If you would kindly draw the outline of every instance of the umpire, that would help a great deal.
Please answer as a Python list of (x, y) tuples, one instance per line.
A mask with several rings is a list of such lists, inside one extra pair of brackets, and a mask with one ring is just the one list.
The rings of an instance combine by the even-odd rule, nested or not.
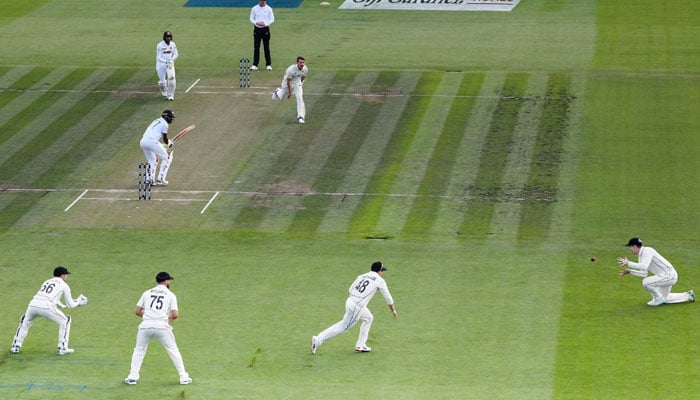
[(264, 48), (264, 52), (266, 64), (266, 68), (268, 71), (272, 71), (270, 49), (269, 45), (271, 37), (269, 27), (274, 21), (274, 14), (272, 8), (266, 5), (266, 0), (259, 0), (259, 4), (251, 8), (250, 21), (254, 26), (254, 49), (253, 62), (250, 68), (252, 70), (257, 70), (260, 59), (260, 46), (262, 41)]

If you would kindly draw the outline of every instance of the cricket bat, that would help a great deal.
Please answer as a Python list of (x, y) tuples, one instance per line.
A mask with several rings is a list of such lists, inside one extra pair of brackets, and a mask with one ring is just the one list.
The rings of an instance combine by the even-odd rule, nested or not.
[(170, 61), (167, 66), (166, 75), (168, 80), (174, 80), (175, 78), (175, 73), (174, 62)]
[(191, 124), (182, 130), (172, 138), (172, 141), (175, 142), (182, 138), (183, 137), (196, 128), (196, 124)]

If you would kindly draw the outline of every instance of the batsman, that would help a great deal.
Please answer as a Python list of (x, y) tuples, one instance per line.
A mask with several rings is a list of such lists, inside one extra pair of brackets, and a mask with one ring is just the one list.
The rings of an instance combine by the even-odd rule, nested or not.
[(174, 96), (176, 84), (174, 62), (179, 56), (176, 44), (172, 40), (173, 36), (170, 31), (165, 31), (163, 34), (163, 40), (158, 43), (156, 51), (156, 70), (158, 75), (159, 83), (158, 81), (160, 91), (163, 96), (168, 98), (170, 101), (174, 100)]
[[(146, 181), (155, 185), (169, 185), (166, 179), (169, 168), (171, 164), (172, 157), (165, 148), (172, 150), (174, 142), (168, 139), (168, 128), (175, 116), (172, 110), (167, 109), (162, 112), (161, 117), (153, 121), (145, 131), (140, 142), (140, 146), (150, 166), (150, 175)], [(154, 180), (157, 166), (160, 159), (160, 171), (157, 180)]]

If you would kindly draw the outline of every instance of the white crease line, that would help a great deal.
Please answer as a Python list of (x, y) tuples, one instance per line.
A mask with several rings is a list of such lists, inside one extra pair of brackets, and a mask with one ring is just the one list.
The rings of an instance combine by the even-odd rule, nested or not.
[(69, 211), (72, 207), (74, 205), (89, 192), (87, 188), (83, 193), (74, 200), (64, 211), (65, 212)]
[(186, 91), (186, 93), (189, 93), (192, 88), (200, 82), (200, 79), (197, 79)]
[(204, 213), (207, 209), (212, 203), (217, 196), (218, 196), (220, 192), (217, 191), (212, 197), (202, 210), (201, 210), (200, 214), (204, 214)]

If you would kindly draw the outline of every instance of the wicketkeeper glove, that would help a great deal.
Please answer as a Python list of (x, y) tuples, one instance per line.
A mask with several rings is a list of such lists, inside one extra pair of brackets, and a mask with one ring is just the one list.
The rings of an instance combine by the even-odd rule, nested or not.
[(85, 305), (88, 303), (88, 299), (82, 294), (81, 293), (77, 299), (78, 304), (81, 306)]

